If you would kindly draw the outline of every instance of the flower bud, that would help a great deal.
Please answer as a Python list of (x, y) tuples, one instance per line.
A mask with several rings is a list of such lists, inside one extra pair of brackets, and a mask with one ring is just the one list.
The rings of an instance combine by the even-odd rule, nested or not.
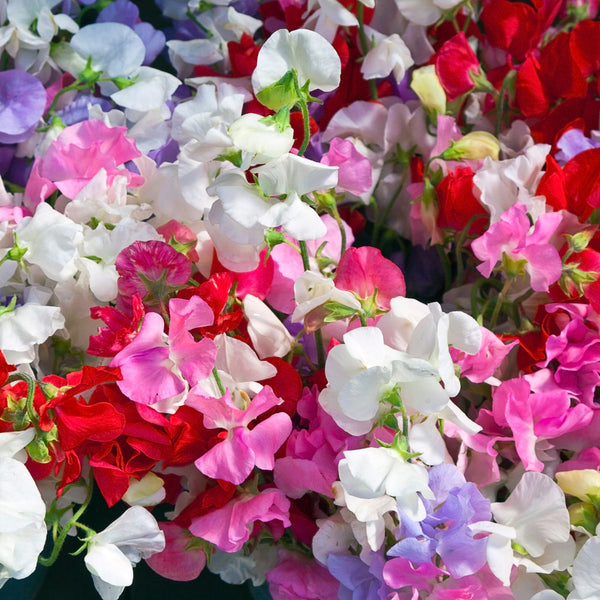
[(412, 77), (411, 88), (417, 95), (428, 112), (434, 115), (446, 113), (446, 94), (435, 71), (434, 65), (427, 65), (414, 71)]
[(591, 497), (600, 497), (600, 472), (590, 469), (583, 469), (581, 470), (566, 471), (556, 473), (556, 479), (559, 486), (564, 493), (578, 498), (584, 501), (589, 501)]
[(489, 132), (481, 131), (475, 131), (465, 135), (464, 137), (457, 141), (452, 141), (450, 146), (440, 155), (443, 160), (481, 160), (488, 157), (498, 161), (500, 149), (500, 144), (496, 137)]

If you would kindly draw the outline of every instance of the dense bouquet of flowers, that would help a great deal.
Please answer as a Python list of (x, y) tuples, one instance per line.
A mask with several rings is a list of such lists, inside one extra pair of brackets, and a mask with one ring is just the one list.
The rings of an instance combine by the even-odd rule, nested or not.
[[(135, 564), (143, 559), (164, 578), (187, 582), (208, 569), (230, 583), (266, 584), (273, 599), (436, 600), (448, 599), (589, 600), (600, 599), (600, 312), (600, 26), (597, 0), (213, 0), (156, 0), (156, 5), (120, 0), (0, 0), (0, 291), (0, 586), (55, 561), (69, 535), (79, 539), (82, 558), (102, 599), (115, 600), (133, 580)], [(99, 532), (86, 525), (86, 511), (94, 494), (122, 514)]]

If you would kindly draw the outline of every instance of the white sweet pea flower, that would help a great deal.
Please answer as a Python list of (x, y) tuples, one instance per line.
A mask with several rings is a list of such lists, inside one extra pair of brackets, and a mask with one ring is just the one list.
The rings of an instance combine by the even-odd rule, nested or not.
[(389, 408), (381, 399), (398, 384), (405, 407), (412, 412), (431, 414), (444, 410), (449, 401), (449, 396), (439, 383), (437, 370), (428, 361), (408, 355), (384, 344), (383, 335), (377, 327), (362, 327), (346, 333), (343, 338), (344, 342), (332, 348), (328, 354), (325, 369), (328, 385), (321, 391), (319, 402), (334, 419), (338, 425), (353, 435), (362, 435), (370, 431), (381, 412)]
[(428, 472), (422, 465), (406, 462), (394, 449), (379, 447), (370, 447), (357, 450), (345, 451), (344, 456), (338, 466), (340, 481), (346, 493), (357, 498), (366, 499), (373, 499), (389, 496), (393, 498), (397, 507), (412, 520), (419, 521), (425, 518), (426, 510), (420, 495), (433, 500), (434, 496), (428, 485)]
[(378, 324), (383, 333), (386, 343), (401, 350), (405, 350), (410, 355), (427, 360), (438, 369), (446, 391), (450, 397), (456, 396), (460, 390), (460, 382), (456, 374), (449, 350), (450, 345), (468, 354), (476, 354), (481, 345), (482, 337), (480, 325), (470, 316), (460, 311), (444, 313), (438, 303), (423, 304), (411, 299), (399, 297), (391, 300), (391, 310), (382, 317)]
[(76, 272), (75, 260), (77, 256), (77, 246), (82, 242), (82, 226), (55, 210), (48, 204), (44, 202), (38, 205), (33, 216), (22, 219), (16, 227), (16, 233), (19, 245), (28, 249), (23, 257), (26, 262), (39, 266), (48, 278), (58, 282), (70, 279)]
[(400, 82), (403, 78), (407, 69), (414, 64), (410, 51), (404, 42), (396, 32), (388, 37), (381, 34), (375, 30), (369, 27), (365, 27), (366, 33), (368, 38), (374, 40), (375, 44), (367, 54), (364, 59), (361, 66), (361, 72), (366, 79), (386, 78), (392, 71), (397, 82)]
[[(50, 55), (50, 43), (61, 29), (75, 34), (79, 27), (73, 19), (64, 13), (52, 14), (52, 8), (58, 4), (61, 0), (38, 0), (34, 2), (23, 2), (19, 0), (5, 0), (0, 8), (0, 14), (3, 23), (8, 22), (0, 28), (0, 48), (8, 53), (14, 60), (14, 67), (38, 76), (43, 82), (49, 78), (51, 73), (50, 67), (56, 68), (54, 61)], [(35, 34), (31, 26), (36, 21)]]
[(179, 79), (168, 73), (146, 66), (142, 66), (137, 70), (135, 82), (131, 85), (110, 95), (111, 99), (117, 104), (130, 110), (144, 112), (164, 107), (166, 102), (170, 99), (175, 91), (181, 83)]
[(37, 566), (38, 557), (44, 547), (46, 536), (45, 516), (46, 508), (39, 491), (31, 475), (24, 464), (13, 458), (3, 455), (0, 459), (0, 588), (11, 578), (22, 579), (33, 573)]
[(144, 508), (137, 505), (128, 509), (116, 520), (104, 530), (94, 535), (90, 541), (85, 559), (86, 566), (92, 575), (94, 585), (103, 600), (116, 600), (121, 594), (126, 586), (132, 585), (133, 579), (133, 566), (143, 558), (147, 558), (157, 552), (161, 552), (165, 546), (165, 538), (154, 517)]
[(273, 123), (266, 123), (263, 116), (255, 113), (248, 113), (243, 115), (231, 124), (228, 130), (230, 138), (235, 146), (250, 155), (250, 164), (264, 163), (289, 153), (294, 143), (294, 133), (292, 127), (288, 125), (282, 131)]
[(45, 341), (64, 326), (65, 320), (60, 308), (46, 305), (52, 295), (52, 291), (39, 285), (25, 288), (21, 296), (22, 300), (11, 310), (10, 305), (0, 312), (0, 346), (9, 364), (20, 364), (33, 362), (37, 356), (37, 346)]
[(395, 0), (398, 8), (401, 13), (406, 19), (419, 25), (427, 26), (435, 23), (441, 16), (443, 11), (449, 10), (460, 4), (461, 0)]
[(291, 317), (292, 322), (298, 322), (313, 310), (329, 301), (338, 303), (358, 311), (361, 311), (361, 305), (357, 298), (350, 292), (336, 288), (333, 279), (311, 271), (305, 271), (296, 281), (294, 285), (294, 298), (297, 305)]
[[(510, 585), (510, 573), (513, 565), (522, 565), (528, 573), (548, 573), (554, 570), (563, 570), (571, 564), (574, 556), (575, 546), (570, 534), (570, 522), (564, 494), (558, 485), (547, 475), (535, 472), (525, 472), (507, 500), (501, 503), (497, 502), (490, 504), (495, 523), (480, 522), (469, 526), (473, 532), (489, 532), (487, 548), (487, 558), (490, 569), (506, 586)], [(521, 548), (523, 552), (512, 551), (514, 545)]]
[(27, 453), (23, 451), (27, 445), (35, 438), (35, 431), (33, 427), (20, 431), (10, 431), (0, 433), (0, 457), (9, 457), (24, 463), (27, 459)]
[(220, 223), (222, 232), (236, 242), (243, 244), (257, 244), (267, 228), (281, 227), (292, 237), (299, 240), (316, 239), (326, 234), (326, 227), (313, 209), (301, 199), (301, 195), (322, 188), (334, 187), (337, 182), (337, 167), (328, 167), (292, 154), (287, 154), (251, 171), (257, 175), (258, 185), (248, 183), (244, 172), (238, 169), (227, 171), (219, 176), (208, 190), (208, 193), (217, 195), (219, 199), (215, 204), (220, 204), (224, 214), (237, 224), (237, 227), (229, 227), (226, 221), (218, 220), (218, 215), (212, 207), (210, 217), (212, 222)]
[(358, 21), (356, 17), (339, 2), (336, 0), (309, 0), (307, 4), (307, 9), (305, 15), (308, 15), (303, 26), (307, 29), (312, 29), (324, 37), (327, 41), (332, 42), (339, 27), (349, 27), (358, 26)]
[[(112, 22), (88, 24), (81, 29), (70, 39), (70, 47), (80, 56), (79, 60), (70, 59), (63, 67), (73, 75), (78, 77), (89, 59), (91, 59), (91, 68), (97, 72), (102, 72), (105, 78), (129, 78), (136, 75), (143, 63), (146, 51), (143, 41), (130, 27), (119, 23)], [(112, 93), (119, 90), (113, 82), (100, 82), (103, 93)]]
[(598, 528), (596, 530), (597, 535), (588, 539), (579, 551), (574, 561), (572, 568), (572, 577), (571, 582), (573, 586), (573, 591), (568, 595), (568, 600), (600, 600), (600, 540)]
[(279, 29), (269, 37), (260, 50), (258, 55), (257, 66), (252, 76), (252, 86), (256, 94), (278, 81), (292, 69), (296, 72), (300, 88), (309, 80), (309, 90), (319, 89), (323, 91), (331, 91), (338, 87), (340, 79), (341, 63), (338, 54), (330, 43), (321, 35), (313, 31), (305, 29), (300, 29), (290, 32), (285, 29)]
[(264, 302), (251, 294), (247, 294), (244, 299), (243, 304), (244, 313), (248, 322), (248, 333), (259, 358), (263, 359), (271, 356), (282, 357), (289, 353), (292, 347), (293, 338), (281, 322)]

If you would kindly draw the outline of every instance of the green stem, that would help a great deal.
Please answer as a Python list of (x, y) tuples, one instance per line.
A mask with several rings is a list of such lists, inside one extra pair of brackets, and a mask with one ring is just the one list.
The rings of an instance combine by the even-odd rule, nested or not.
[(494, 330), (498, 318), (500, 313), (501, 308), (506, 298), (508, 292), (512, 283), (512, 278), (508, 278), (505, 283), (503, 287), (496, 299), (492, 315), (490, 319), (490, 324), (489, 329)]
[(347, 244), (347, 239), (345, 227), (343, 222), (341, 218), (336, 203), (331, 208), (333, 215), (334, 219), (335, 219), (340, 231), (341, 241), (341, 245), (340, 256), (344, 254)]
[(28, 418), (34, 426), (36, 432), (40, 432), (39, 423), (39, 417), (34, 408), (34, 402), (36, 386), (35, 380), (28, 374), (19, 372), (11, 375), (7, 378), (7, 383), (12, 383), (18, 381), (25, 381), (28, 387), (26, 401), (26, 409)]
[[(310, 140), (310, 126), (309, 119), (308, 106), (306, 101), (302, 100), (299, 103), (302, 115), (304, 131), (304, 136), (302, 144), (298, 151), (298, 156), (303, 156)], [(297, 80), (296, 78), (296, 87), (298, 87)]]
[[(85, 511), (92, 499), (93, 487), (93, 481), (91, 473), (88, 485), (88, 492), (83, 504), (80, 507), (74, 514), (72, 518), (66, 523), (56, 541), (52, 552), (50, 556), (46, 558), (41, 556), (38, 558), (38, 562), (43, 566), (48, 567), (52, 566), (57, 559), (63, 546), (69, 532), (73, 526), (79, 526), (78, 521)], [(95, 533), (89, 528), (85, 527), (84, 530)]]
[(226, 391), (226, 390), (221, 380), (216, 367), (213, 367), (212, 372), (212, 374), (214, 378), (218, 388), (221, 395), (225, 395)]
[[(323, 339), (321, 330), (317, 329), (314, 334), (316, 345), (318, 360), (318, 364), (319, 368), (323, 368), (325, 364), (325, 353)], [(310, 271), (310, 265), (307, 247), (305, 241), (299, 239), (299, 243), (302, 259), (304, 271)]]

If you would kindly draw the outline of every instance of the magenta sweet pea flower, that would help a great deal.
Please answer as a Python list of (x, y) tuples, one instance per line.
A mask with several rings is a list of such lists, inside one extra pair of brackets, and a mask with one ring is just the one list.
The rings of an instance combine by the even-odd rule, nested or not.
[(9, 144), (18, 143), (26, 140), (32, 135), (44, 111), (46, 102), (46, 90), (40, 81), (32, 75), (24, 71), (15, 69), (0, 72), (0, 143)]
[(248, 477), (255, 466), (261, 469), (272, 470), (274, 466), (274, 455), (288, 437), (292, 429), (291, 418), (285, 413), (276, 413), (249, 429), (248, 425), (262, 414), (282, 402), (272, 391), (267, 385), (251, 400), (247, 408), (243, 410), (235, 406), (228, 391), (221, 399), (191, 394), (186, 403), (204, 414), (204, 425), (208, 428), (221, 428), (227, 430), (227, 437), (195, 461), (196, 467), (204, 474), (211, 478), (224, 480), (239, 485)]
[(170, 289), (186, 285), (192, 274), (191, 262), (186, 256), (164, 242), (155, 240), (135, 242), (119, 253), (115, 263), (116, 269), (119, 274), (118, 287), (121, 294), (126, 297), (130, 297), (137, 293), (147, 302), (162, 301)]

